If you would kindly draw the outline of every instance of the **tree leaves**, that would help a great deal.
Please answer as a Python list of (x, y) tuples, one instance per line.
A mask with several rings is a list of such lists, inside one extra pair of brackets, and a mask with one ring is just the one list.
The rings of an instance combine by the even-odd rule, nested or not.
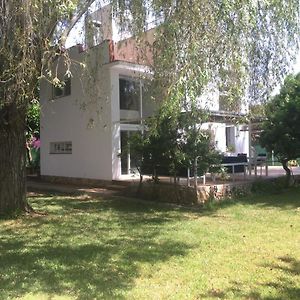
[(299, 131), (300, 121), (300, 74), (294, 76), (291, 75), (287, 77), (282, 88), (281, 88), (280, 93), (273, 98), (266, 108), (266, 113), (267, 119), (263, 125), (263, 131), (260, 140), (262, 144), (269, 152), (274, 151), (274, 153), (280, 161), (296, 159), (300, 157), (300, 135)]
[(184, 100), (184, 95), (192, 101), (197, 101), (197, 97), (202, 94), (209, 82), (213, 82), (226, 88), (229, 94), (228, 98), (254, 102), (266, 101), (272, 90), (289, 70), (294, 56), (298, 48), (299, 40), (299, 1), (293, 0), (283, 1), (271, 0), (267, 1), (231, 0), (195, 1), (133, 0), (131, 1), (112, 1), (118, 3), (123, 10), (128, 9), (133, 17), (128, 19), (135, 34), (141, 34), (145, 29), (147, 10), (153, 11), (152, 15), (160, 15), (163, 19), (157, 29), (154, 53), (158, 53), (154, 58), (154, 78), (157, 82), (156, 87), (161, 90), (156, 93), (168, 103), (169, 107), (180, 106)]

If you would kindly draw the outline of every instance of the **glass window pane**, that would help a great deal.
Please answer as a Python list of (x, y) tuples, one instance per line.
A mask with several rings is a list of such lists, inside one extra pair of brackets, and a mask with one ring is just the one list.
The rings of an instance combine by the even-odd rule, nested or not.
[(140, 89), (139, 82), (129, 80), (120, 78), (119, 82), (120, 100), (120, 109), (125, 110), (132, 110), (139, 111), (140, 103)]

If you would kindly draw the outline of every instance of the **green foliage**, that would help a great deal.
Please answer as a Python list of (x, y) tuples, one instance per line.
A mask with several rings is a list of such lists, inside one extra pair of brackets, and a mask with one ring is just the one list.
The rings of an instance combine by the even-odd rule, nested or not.
[(27, 112), (27, 117), (26, 122), (27, 128), (27, 132), (31, 137), (35, 135), (39, 135), (40, 129), (40, 104), (38, 100), (33, 100), (29, 105)]
[(27, 1), (25, 6), (23, 1), (19, 0), (2, 0), (0, 7), (0, 59), (1, 63), (0, 68), (0, 109), (5, 109), (5, 107), (15, 104), (20, 111), (24, 111), (31, 100), (35, 98), (37, 80), (41, 73), (42, 69), (47, 68), (52, 61), (53, 57), (57, 56), (57, 47), (53, 46), (59, 35), (57, 28), (62, 28), (59, 24), (66, 20), (70, 19), (71, 15), (76, 12), (76, 9), (81, 1), (63, 0), (64, 1), (53, 0), (49, 1), (35, 0)]
[(260, 117), (264, 117), (265, 115), (265, 110), (266, 106), (263, 104), (262, 103), (258, 104), (250, 105), (249, 109), (249, 113), (251, 116)]
[(263, 131), (260, 140), (262, 146), (266, 148), (268, 152), (274, 151), (274, 153), (279, 160), (279, 161), (283, 162), (296, 159), (300, 157), (300, 130), (299, 132), (300, 124), (300, 74), (294, 76), (292, 75), (287, 77), (282, 88), (281, 89), (279, 94), (272, 99), (266, 108), (266, 113), (267, 119), (263, 125)]
[(39, 141), (40, 137), (40, 105), (39, 101), (34, 99), (28, 105), (26, 117), (26, 166), (31, 167), (35, 169), (39, 168), (40, 164), (40, 146), (35, 145), (36, 141)]
[(26, 1), (20, 0), (0, 0), (0, 7), (0, 138), (1, 147), (0, 152), (0, 188), (1, 192), (0, 199), (0, 210), (18, 210), (29, 210), (26, 200), (26, 162), (31, 162), (30, 150), (27, 143), (27, 160), (23, 150), (25, 146), (26, 116), (28, 121), (27, 130), (37, 131), (38, 125), (36, 103), (31, 103), (36, 96), (38, 79), (46, 74), (52, 82), (57, 76), (57, 69), (52, 74), (53, 63), (61, 60), (69, 70), (70, 64), (70, 59), (68, 59), (68, 53), (65, 49), (65, 37), (94, 0), (30, 0)]
[(280, 1), (276, 0), (264, 1), (235, 0), (189, 1), (155, 0), (141, 1), (114, 0), (119, 4), (115, 6), (116, 12), (124, 22), (128, 24), (139, 37), (147, 27), (146, 20), (147, 11), (151, 11), (161, 22), (155, 34), (153, 71), (157, 90), (155, 98), (167, 101), (166, 107), (171, 111), (178, 109), (186, 99), (196, 102), (206, 89), (209, 83), (213, 83), (226, 97), (226, 105), (231, 109), (239, 109), (242, 97), (246, 92), (252, 102), (267, 98), (271, 91), (286, 74), (297, 51), (299, 40), (299, 0)]
[(207, 112), (199, 109), (192, 108), (190, 111), (183, 113), (179, 116), (180, 131), (181, 135), (180, 140), (182, 144), (182, 149), (184, 156), (183, 165), (190, 168), (194, 167), (195, 159), (197, 162), (197, 174), (202, 175), (206, 172), (211, 168), (213, 168), (215, 173), (219, 168), (217, 165), (221, 162), (221, 157), (219, 152), (215, 150), (215, 145), (214, 145), (209, 131), (201, 129), (201, 125), (208, 120)]
[[(197, 160), (197, 173), (200, 175), (204, 174), (212, 165), (216, 165), (220, 163), (220, 154), (214, 148), (212, 144), (209, 132), (200, 129), (202, 123), (205, 119), (207, 115), (200, 111), (186, 112), (173, 116), (166, 116), (163, 114), (159, 114), (149, 120), (147, 126), (149, 130), (142, 135), (138, 134), (133, 135), (130, 140), (129, 147), (132, 157), (135, 157), (135, 162), (142, 173), (152, 174), (154, 180), (158, 181), (158, 175), (169, 175), (178, 176), (183, 173), (187, 177), (187, 168), (193, 169), (195, 160)], [(126, 155), (126, 149), (122, 155)]]
[(256, 194), (265, 194), (263, 195), (277, 194), (281, 192), (285, 189), (286, 189), (286, 180), (283, 178), (275, 178), (277, 179), (269, 180), (261, 180), (259, 179), (254, 182), (253, 183), (251, 187), (251, 192), (255, 193)]
[[(166, 112), (162, 111), (165, 117), (178, 113), (186, 101), (197, 102), (198, 96), (203, 94), (209, 83), (213, 83), (226, 91), (229, 101), (240, 98), (248, 85), (252, 99), (258, 99), (257, 95), (265, 95), (287, 71), (299, 42), (299, 0), (280, 1), (276, 0), (262, 1), (236, 0), (191, 1), (153, 0), (146, 1), (136, 0), (111, 0), (116, 14), (124, 25), (128, 21), (138, 37), (147, 28), (145, 18), (150, 9), (154, 15), (161, 17), (163, 22), (157, 29), (153, 46), (154, 59), (153, 64), (153, 84), (156, 88), (153, 97), (158, 101), (162, 100), (165, 104)], [(66, 39), (72, 28), (95, 0), (27, 0), (2, 0), (0, 9), (0, 135), (9, 134), (11, 138), (24, 126), (28, 105), (33, 98), (38, 78), (47, 74), (49, 80), (57, 81), (58, 76), (53, 69), (53, 61), (58, 62), (63, 55), (67, 73), (71, 62), (64, 48)], [(174, 146), (174, 140), (170, 139), (172, 150), (166, 151), (165, 158), (173, 163), (168, 163), (175, 171), (177, 162), (181, 160), (181, 149)], [(15, 158), (22, 166), (22, 157)], [(9, 170), (4, 170), (4, 174), (9, 174)], [(170, 130), (169, 135), (175, 132)], [(203, 141), (208, 139), (202, 136)], [(21, 186), (18, 182), (15, 186)]]

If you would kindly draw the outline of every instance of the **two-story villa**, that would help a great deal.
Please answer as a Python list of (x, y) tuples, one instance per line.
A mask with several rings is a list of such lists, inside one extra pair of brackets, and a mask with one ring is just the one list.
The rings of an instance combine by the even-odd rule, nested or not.
[[(66, 70), (62, 61), (57, 60), (57, 76), (66, 83), (63, 88), (57, 88), (45, 80), (40, 83), (40, 97), (42, 110), (41, 117), (41, 175), (77, 178), (107, 180), (118, 180), (131, 173), (131, 160), (130, 155), (120, 158), (120, 154), (131, 132), (143, 130), (142, 125), (142, 120), (155, 113), (155, 107), (151, 100), (151, 91), (145, 87), (145, 83), (151, 75), (151, 71), (147, 66), (151, 60), (151, 50), (146, 47), (138, 47), (134, 39), (129, 36), (120, 33), (110, 5), (106, 5), (90, 16), (90, 22), (95, 28), (96, 33), (91, 36), (86, 35), (86, 45), (76, 45), (67, 50), (73, 62), (71, 66), (71, 77), (64, 77)], [(235, 115), (222, 110), (222, 104), (218, 91), (212, 90), (199, 98), (203, 100), (203, 106), (208, 107), (212, 116), (212, 121), (203, 125), (203, 128), (210, 130), (217, 148), (224, 153), (228, 150), (235, 153), (249, 153), (249, 135), (244, 126), (232, 124), (231, 120)], [(154, 40), (154, 34), (153, 23), (143, 37), (149, 46)], [(100, 23), (105, 25), (101, 31), (97, 32), (97, 27)]]

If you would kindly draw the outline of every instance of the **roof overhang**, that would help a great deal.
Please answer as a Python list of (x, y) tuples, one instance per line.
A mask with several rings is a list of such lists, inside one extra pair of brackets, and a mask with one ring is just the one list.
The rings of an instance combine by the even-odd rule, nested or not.
[(124, 61), (116, 61), (106, 64), (110, 69), (114, 70), (123, 71), (127, 71), (132, 73), (136, 73), (142, 75), (144, 76), (142, 77), (151, 77), (153, 76), (153, 72), (150, 67), (143, 65), (136, 64)]
[(243, 113), (239, 113), (223, 111), (209, 111), (209, 118), (211, 121), (220, 122), (234, 122), (239, 121), (246, 118), (247, 116), (247, 114)]

